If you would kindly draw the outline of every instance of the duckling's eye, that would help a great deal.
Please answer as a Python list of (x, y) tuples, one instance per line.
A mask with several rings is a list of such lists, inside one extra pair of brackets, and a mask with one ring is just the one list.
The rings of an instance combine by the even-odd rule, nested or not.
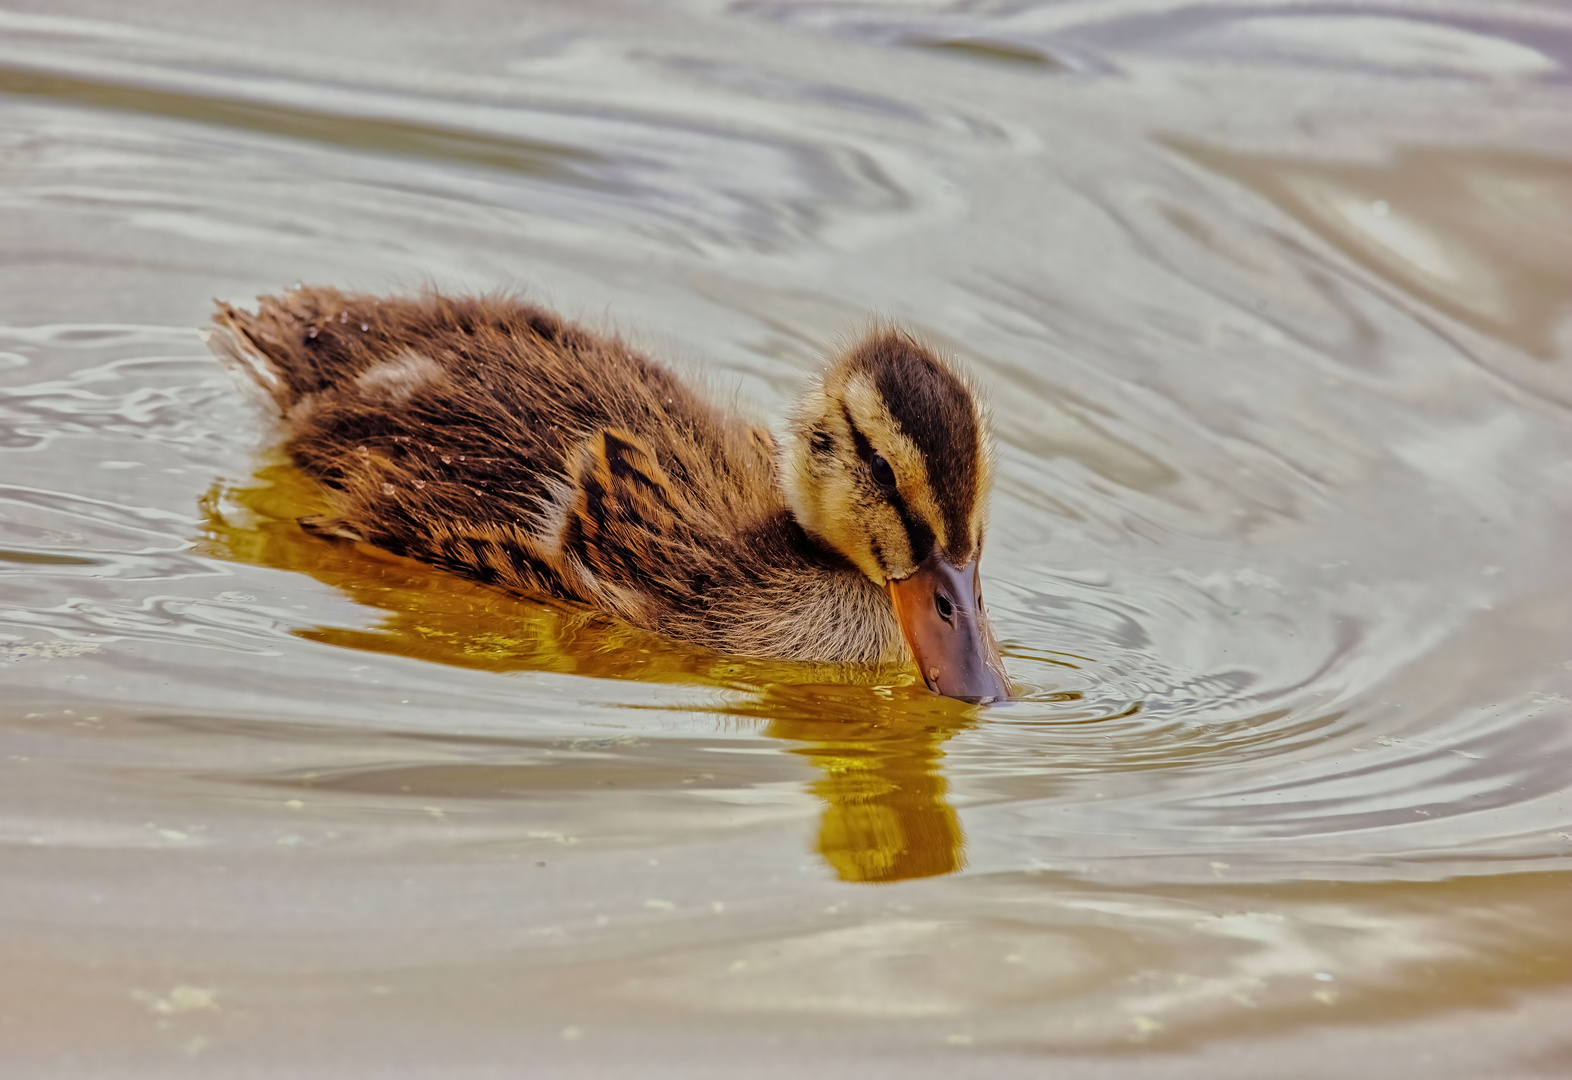
[(873, 478), (877, 484), (886, 489), (893, 489), (897, 486), (893, 470), (889, 464), (881, 455), (875, 454), (871, 459), (869, 465)]

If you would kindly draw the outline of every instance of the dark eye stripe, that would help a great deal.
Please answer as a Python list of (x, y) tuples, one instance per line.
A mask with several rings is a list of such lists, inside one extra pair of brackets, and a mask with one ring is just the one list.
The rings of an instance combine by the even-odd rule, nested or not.
[(842, 410), (843, 418), (853, 439), (854, 447), (859, 458), (866, 463), (870, 462), (875, 452), (870, 442), (853, 421), (848, 408), (842, 403)]
[[(935, 533), (928, 524), (913, 514), (898, 490), (885, 489), (883, 493), (886, 499), (899, 516), (908, 539), (914, 562), (920, 563), (931, 553), (935, 545)], [(852, 436), (857, 455), (865, 462), (871, 462), (876, 455), (871, 443), (855, 424), (847, 408), (842, 404), (843, 417)]]
[(899, 516), (908, 537), (914, 562), (921, 563), (932, 551), (935, 545), (935, 534), (926, 522), (912, 514), (898, 492), (887, 492), (887, 498)]
[(943, 462), (943, 477), (933, 476), (933, 498), (944, 519), (952, 550), (957, 554), (970, 549), (968, 523), (980, 497), (979, 447), (983, 444), (966, 386), (915, 342), (897, 335), (888, 335), (865, 348), (862, 357), (894, 422), (929, 463)]

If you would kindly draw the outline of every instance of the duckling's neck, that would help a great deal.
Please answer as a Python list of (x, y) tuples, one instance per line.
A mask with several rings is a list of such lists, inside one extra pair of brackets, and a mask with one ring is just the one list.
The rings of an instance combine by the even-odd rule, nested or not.
[(709, 598), (708, 623), (722, 639), (711, 644), (722, 651), (787, 659), (858, 663), (896, 662), (905, 656), (905, 647), (887, 595), (842, 555), (815, 539), (785, 507), (742, 537), (741, 551), (749, 554), (753, 570), (743, 588), (723, 590)]

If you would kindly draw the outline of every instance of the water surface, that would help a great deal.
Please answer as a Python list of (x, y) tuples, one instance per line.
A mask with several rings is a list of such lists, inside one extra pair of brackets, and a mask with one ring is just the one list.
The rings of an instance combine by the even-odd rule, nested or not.
[[(0, 1043), (21, 1074), (43, 1076), (737, 1075), (1080, 1076), (1559, 1075), (1572, 1070), (1572, 800), (1572, 245), (1572, 17), (1544, 4), (541, 4), (139, 5), (9, 2), (0, 16)], [(199, 340), (213, 297), (242, 303), (302, 280), (371, 290), (512, 288), (644, 346), (776, 419), (823, 353), (876, 317), (898, 319), (970, 364), (992, 401), (1002, 454), (983, 574), (1019, 702), (983, 710), (926, 695), (911, 676), (718, 659), (568, 607), (504, 598), (393, 558), (309, 538), (293, 524), (320, 495), (269, 451), (270, 434)]]

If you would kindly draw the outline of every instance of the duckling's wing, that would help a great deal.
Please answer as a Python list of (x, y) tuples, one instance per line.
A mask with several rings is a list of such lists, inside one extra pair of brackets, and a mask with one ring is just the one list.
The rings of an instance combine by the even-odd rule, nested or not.
[(599, 580), (631, 584), (677, 575), (691, 536), (690, 506), (674, 487), (646, 442), (624, 429), (608, 428), (595, 433), (586, 443), (576, 479), (576, 498), (561, 540), (562, 553), (575, 559)]

